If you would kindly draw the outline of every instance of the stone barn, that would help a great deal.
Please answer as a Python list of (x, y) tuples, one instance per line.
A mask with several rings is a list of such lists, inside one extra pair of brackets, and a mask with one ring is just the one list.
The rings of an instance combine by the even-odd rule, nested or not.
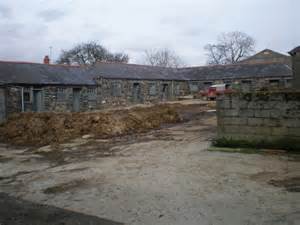
[(292, 67), (286, 63), (280, 62), (248, 63), (242, 63), (230, 65), (207, 66), (180, 68), (167, 68), (132, 64), (114, 63), (97, 63), (92, 66), (75, 66), (47, 64), (17, 62), (10, 62), (0, 61), (0, 120), (13, 113), (32, 111), (38, 112), (45, 111), (55, 111), (59, 112), (96, 110), (111, 105), (123, 105), (145, 103), (152, 103), (176, 100), (186, 95), (194, 95), (214, 84), (225, 83), (233, 87), (237, 85), (243, 90), (252, 90), (273, 87), (282, 89), (290, 86), (292, 75)]
[(291, 86), (292, 75), (292, 71), (291, 66), (284, 63), (259, 63), (255, 64), (235, 64), (229, 65), (207, 66), (197, 67), (183, 68), (176, 71), (182, 75), (188, 82), (190, 87), (190, 92), (196, 92), (207, 88), (213, 84), (224, 83), (228, 84), (229, 86), (233, 86), (237, 84), (244, 90), (253, 90), (262, 88), (267, 87), (282, 88), (286, 88)]

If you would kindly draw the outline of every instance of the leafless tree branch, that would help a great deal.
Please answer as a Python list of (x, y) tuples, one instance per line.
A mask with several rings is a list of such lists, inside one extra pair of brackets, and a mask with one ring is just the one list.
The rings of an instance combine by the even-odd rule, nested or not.
[(252, 37), (242, 32), (236, 31), (234, 32), (224, 33), (219, 36), (216, 44), (209, 44), (204, 47), (208, 59), (207, 62), (209, 64), (233, 64), (238, 62), (244, 59), (249, 56), (254, 52), (255, 41)]
[(176, 68), (184, 66), (184, 63), (182, 59), (173, 51), (167, 48), (163, 48), (165, 49), (157, 49), (145, 50), (144, 55), (144, 64), (153, 66), (170, 67)]

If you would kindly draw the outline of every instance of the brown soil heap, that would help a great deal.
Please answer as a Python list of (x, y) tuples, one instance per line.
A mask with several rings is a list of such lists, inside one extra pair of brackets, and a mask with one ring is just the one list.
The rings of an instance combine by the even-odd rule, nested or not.
[(166, 105), (158, 105), (153, 107), (141, 108), (136, 108), (103, 112), (68, 113), (55, 113), (51, 112), (35, 113), (22, 113), (11, 116), (6, 123), (0, 125), (0, 141), (11, 143), (15, 145), (46, 145), (54, 143), (59, 143), (88, 134), (92, 134), (96, 137), (104, 138), (135, 133), (139, 133), (147, 131), (154, 128), (158, 128), (164, 123), (174, 123), (182, 120), (174, 108)]

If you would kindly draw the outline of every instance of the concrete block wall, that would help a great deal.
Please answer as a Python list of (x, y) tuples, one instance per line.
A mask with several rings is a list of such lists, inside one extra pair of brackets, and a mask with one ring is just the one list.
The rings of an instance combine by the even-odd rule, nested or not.
[(218, 134), (218, 139), (223, 138), (230, 140), (239, 140), (253, 142), (262, 142), (277, 143), (281, 141), (293, 141), (300, 143), (300, 91), (287, 91), (285, 92), (264, 92), (242, 93), (233, 93), (220, 97), (217, 101)]
[(0, 88), (0, 123), (1, 123), (5, 120), (6, 116), (6, 106), (5, 93), (5, 89), (1, 87)]

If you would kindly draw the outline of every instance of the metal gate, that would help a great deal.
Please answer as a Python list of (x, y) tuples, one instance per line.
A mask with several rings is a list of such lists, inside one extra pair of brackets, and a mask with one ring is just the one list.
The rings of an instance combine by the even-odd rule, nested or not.
[(5, 90), (2, 88), (0, 88), (0, 123), (4, 121), (6, 117), (6, 111), (5, 96)]

